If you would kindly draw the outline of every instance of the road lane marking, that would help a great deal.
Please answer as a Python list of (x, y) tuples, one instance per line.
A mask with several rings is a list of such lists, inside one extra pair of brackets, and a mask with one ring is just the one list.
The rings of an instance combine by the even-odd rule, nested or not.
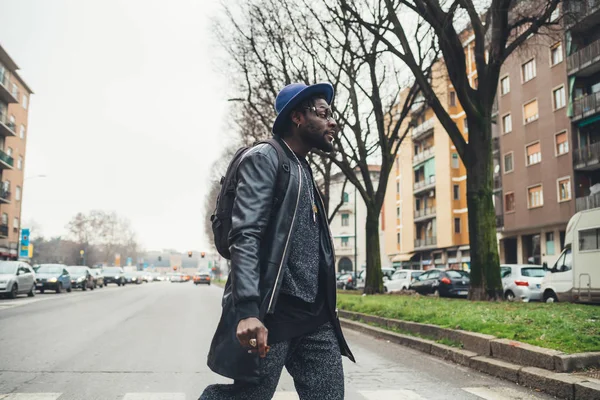
[(186, 400), (186, 396), (185, 393), (126, 393), (122, 400)]
[(294, 392), (276, 392), (272, 400), (299, 400), (299, 396)]
[(368, 400), (427, 400), (418, 394), (411, 390), (378, 390), (376, 391), (359, 391), (357, 392)]
[(508, 387), (474, 387), (472, 388), (462, 388), (462, 390), (475, 395), (483, 399), (488, 400), (533, 400), (540, 398), (530, 393), (525, 393), (521, 391)]
[(59, 398), (62, 393), (14, 393), (12, 394), (0, 395), (0, 400), (55, 400)]

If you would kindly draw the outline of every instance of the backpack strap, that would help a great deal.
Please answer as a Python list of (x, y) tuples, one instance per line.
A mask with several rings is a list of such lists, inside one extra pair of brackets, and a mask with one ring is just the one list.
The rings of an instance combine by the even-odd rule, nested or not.
[(281, 145), (274, 137), (267, 140), (257, 142), (256, 144), (269, 144), (277, 151), (278, 161), (278, 168), (276, 182), (274, 191), (273, 208), (272, 216), (276, 212), (277, 212), (282, 203), (286, 193), (290, 177), (290, 166), (289, 159)]

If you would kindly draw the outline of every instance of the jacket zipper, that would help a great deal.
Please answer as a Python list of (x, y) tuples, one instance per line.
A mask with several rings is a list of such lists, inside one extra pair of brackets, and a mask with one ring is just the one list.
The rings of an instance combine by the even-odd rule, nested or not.
[(298, 164), (299, 182), (298, 193), (297, 200), (289, 232), (288, 233), (284, 250), (280, 264), (275, 283), (273, 288), (272, 293), (267, 310), (267, 315), (271, 310), (271, 309), (276, 289), (280, 276), (280, 275), (287, 251), (292, 229), (294, 225), (302, 187), (302, 173), (300, 164)]

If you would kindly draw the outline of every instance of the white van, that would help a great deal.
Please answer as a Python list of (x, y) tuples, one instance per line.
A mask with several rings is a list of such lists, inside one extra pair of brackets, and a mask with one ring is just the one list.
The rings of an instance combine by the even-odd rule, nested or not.
[(565, 237), (565, 248), (552, 268), (550, 268), (542, 283), (543, 300), (547, 302), (564, 301), (587, 303), (600, 303), (600, 208), (577, 212), (571, 219), (567, 226)]

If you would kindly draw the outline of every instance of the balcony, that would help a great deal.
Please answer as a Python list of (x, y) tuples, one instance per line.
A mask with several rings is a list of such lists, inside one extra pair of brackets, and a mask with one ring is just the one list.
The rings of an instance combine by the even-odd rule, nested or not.
[(16, 136), (16, 124), (13, 122), (9, 120), (8, 116), (4, 113), (0, 113), (0, 135), (7, 137)]
[(10, 203), (11, 193), (8, 187), (0, 187), (0, 204), (4, 203), (6, 204)]
[(577, 149), (573, 152), (574, 167), (576, 170), (587, 171), (591, 171), (600, 168), (600, 142), (581, 148)]
[(10, 169), (12, 170), (14, 166), (14, 159), (3, 151), (1, 149), (0, 152), (0, 170), (3, 169)]
[(413, 128), (412, 133), (412, 138), (413, 140), (417, 140), (418, 138), (425, 137), (427, 133), (428, 134), (433, 132), (434, 125), (435, 121), (435, 118), (431, 118), (429, 119), (423, 123)]
[(433, 175), (426, 179), (422, 180), (414, 183), (414, 194), (434, 188), (435, 188), (435, 175)]
[(429, 237), (422, 239), (416, 239), (414, 243), (416, 244), (414, 245), (415, 249), (419, 249), (437, 245), (437, 239), (434, 235), (434, 237)]
[(14, 97), (10, 90), (11, 90), (11, 84), (8, 78), (8, 74), (2, 74), (4, 75), (0, 75), (0, 100), (2, 100), (7, 103), (18, 103), (18, 99)]
[(414, 215), (414, 222), (418, 222), (433, 218), (436, 216), (436, 208), (434, 207), (429, 207), (419, 210), (415, 210)]
[(493, 189), (494, 191), (498, 191), (502, 190), (502, 183), (501, 176), (499, 175), (495, 175), (493, 178)]
[(596, 12), (600, 10), (600, 0), (568, 0), (563, 3), (565, 19), (565, 24), (567, 27), (571, 27), (577, 23), (577, 27), (572, 27), (580, 30), (584, 30), (594, 26), (599, 17)]
[(600, 92), (599, 92), (581, 97), (573, 101), (573, 113), (572, 120), (575, 121), (588, 117), (600, 112)]
[(596, 40), (596, 41), (570, 55), (567, 59), (567, 70), (569, 76), (577, 73), (580, 77), (590, 76), (600, 70), (600, 40)]
[(576, 198), (576, 212), (600, 207), (600, 193), (596, 193), (585, 197)]
[(504, 228), (504, 215), (496, 215), (496, 229), (499, 230), (503, 230)]
[(349, 245), (343, 246), (336, 246), (335, 251), (336, 255), (339, 256), (350, 256), (354, 255), (354, 247)]
[(7, 238), (8, 236), (8, 234), (9, 228), (7, 224), (1, 224), (0, 227), (0, 238)]
[(434, 148), (433, 146), (425, 150), (414, 155), (413, 160), (413, 166), (414, 166), (433, 157), (434, 157)]

